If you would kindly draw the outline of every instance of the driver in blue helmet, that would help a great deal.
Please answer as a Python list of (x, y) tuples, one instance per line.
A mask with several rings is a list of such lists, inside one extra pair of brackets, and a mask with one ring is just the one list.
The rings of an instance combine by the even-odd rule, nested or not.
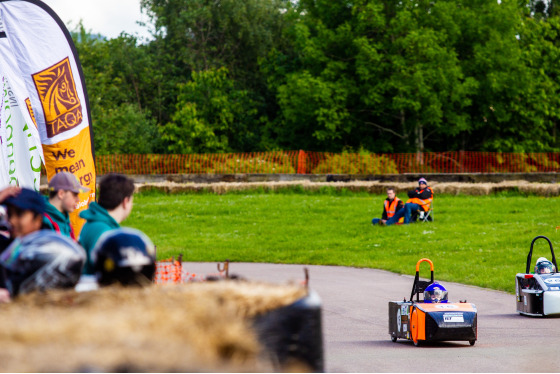
[(435, 282), (426, 287), (424, 294), (424, 303), (448, 303), (448, 293), (444, 286), (436, 282)]
[(534, 274), (546, 274), (555, 273), (556, 269), (553, 263), (546, 258), (542, 257), (537, 260), (534, 270)]

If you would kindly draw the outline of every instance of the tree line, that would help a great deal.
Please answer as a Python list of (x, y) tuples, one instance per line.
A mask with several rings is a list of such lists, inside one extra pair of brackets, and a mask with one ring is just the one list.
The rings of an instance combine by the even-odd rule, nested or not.
[(560, 17), (555, 0), (242, 0), (141, 0), (141, 7), (149, 16), (154, 38), (146, 42), (124, 33), (110, 40), (92, 34), (79, 25), (72, 33), (84, 71), (92, 114), (96, 154), (137, 153), (221, 153), (303, 149), (308, 151), (391, 153), (452, 151), (541, 152), (560, 151), (558, 124), (560, 116)]

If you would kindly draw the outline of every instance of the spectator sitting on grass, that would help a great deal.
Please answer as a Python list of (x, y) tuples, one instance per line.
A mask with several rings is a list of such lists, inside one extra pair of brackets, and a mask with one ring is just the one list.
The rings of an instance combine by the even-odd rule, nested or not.
[(372, 219), (372, 224), (375, 225), (379, 223), (381, 224), (386, 223), (387, 220), (395, 215), (396, 212), (403, 208), (404, 204), (400, 199), (396, 196), (394, 188), (387, 188), (387, 198), (384, 202), (384, 206), (381, 219), (377, 218)]
[(87, 210), (81, 212), (80, 217), (86, 220), (79, 237), (79, 242), (86, 251), (87, 257), (83, 272), (83, 274), (94, 275), (94, 267), (92, 262), (91, 253), (101, 235), (107, 231), (121, 227), (120, 223), (128, 217), (133, 207), (133, 195), (135, 187), (132, 180), (120, 174), (109, 174), (103, 178), (99, 184), (98, 197), (97, 202), (92, 202)]
[(414, 190), (408, 192), (409, 199), (403, 207), (392, 217), (384, 224), (389, 225), (397, 223), (401, 217), (404, 217), (404, 223), (408, 225), (411, 221), (412, 212), (421, 211), (428, 211), (433, 199), (433, 190), (428, 186), (425, 178), (420, 178), (418, 182), (420, 186)]
[(70, 222), (69, 214), (75, 210), (79, 201), (79, 193), (89, 191), (89, 188), (80, 185), (79, 181), (72, 173), (66, 172), (61, 172), (54, 175), (49, 182), (48, 186), (49, 192), (49, 196), (46, 200), (45, 212), (43, 221), (45, 227), (76, 240), (73, 229)]

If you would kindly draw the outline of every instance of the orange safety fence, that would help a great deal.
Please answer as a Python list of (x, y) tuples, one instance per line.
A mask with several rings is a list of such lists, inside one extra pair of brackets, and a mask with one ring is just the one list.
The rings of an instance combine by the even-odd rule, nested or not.
[(509, 153), (458, 151), (448, 152), (405, 153), (381, 154), (339, 153), (315, 152), (299, 150), (266, 152), (217, 154), (174, 154), (96, 155), (96, 168), (98, 174), (103, 175), (112, 172), (126, 174), (360, 174), (364, 175), (379, 174), (429, 173), (515, 173), (560, 172), (560, 153)]
[(154, 283), (159, 284), (180, 283), (184, 283), (183, 273), (182, 262), (178, 260), (172, 259), (165, 259), (167, 260), (157, 261), (156, 264), (156, 269), (154, 277)]
[(292, 174), (296, 173), (297, 163), (297, 151), (236, 153), (224, 154), (171, 154), (111, 155), (96, 156), (96, 166), (98, 174), (105, 174), (113, 172), (125, 174), (228, 174), (243, 173)]
[(177, 259), (172, 258), (156, 261), (156, 269), (153, 282), (160, 285), (167, 284), (180, 284), (190, 282), (206, 281), (207, 277), (222, 278), (227, 275), (223, 271), (213, 274), (203, 275), (194, 273), (190, 273), (187, 269), (183, 268), (183, 264), (181, 260), (181, 256)]

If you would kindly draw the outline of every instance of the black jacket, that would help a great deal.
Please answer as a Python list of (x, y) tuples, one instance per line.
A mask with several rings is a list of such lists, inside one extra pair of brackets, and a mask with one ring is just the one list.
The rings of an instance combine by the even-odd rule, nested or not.
[(427, 187), (422, 190), (420, 188), (416, 188), (415, 190), (408, 191), (408, 197), (411, 198), (418, 198), (424, 200), (434, 197), (432, 193), (431, 188)]

